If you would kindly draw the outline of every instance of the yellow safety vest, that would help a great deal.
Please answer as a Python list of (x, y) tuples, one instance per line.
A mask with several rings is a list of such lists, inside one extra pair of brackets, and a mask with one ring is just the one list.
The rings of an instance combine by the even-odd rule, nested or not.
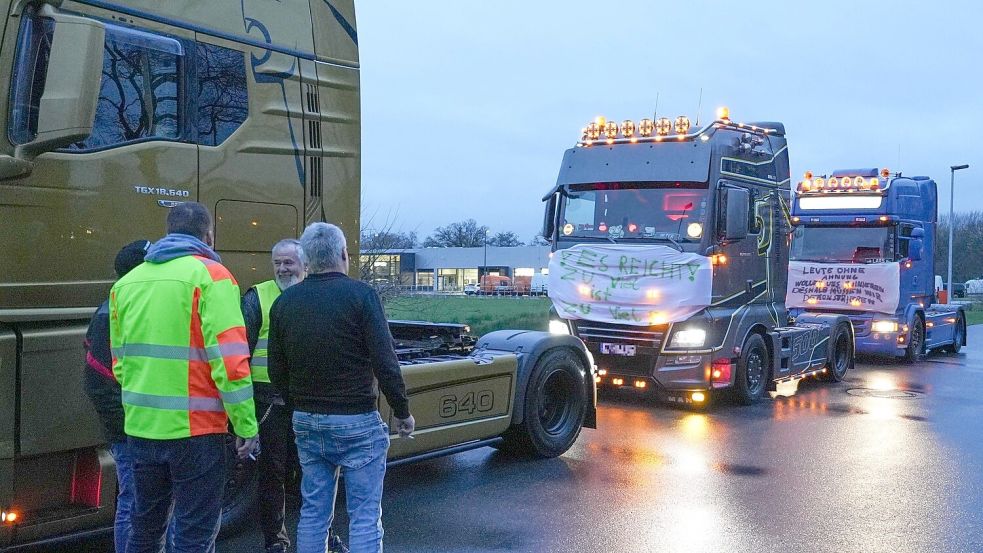
[(262, 322), (255, 347), (250, 362), (250, 367), (253, 382), (270, 383), (268, 372), (268, 355), (269, 317), (271, 306), (282, 292), (274, 280), (269, 280), (253, 286), (260, 303)]

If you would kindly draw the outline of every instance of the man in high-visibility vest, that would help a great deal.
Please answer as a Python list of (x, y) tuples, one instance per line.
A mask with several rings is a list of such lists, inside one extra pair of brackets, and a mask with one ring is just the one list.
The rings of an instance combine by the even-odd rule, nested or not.
[(163, 545), (165, 530), (173, 515), (174, 552), (213, 552), (219, 527), (226, 475), (226, 436), (230, 418), (237, 438), (237, 454), (243, 459), (256, 449), (258, 438), (246, 333), (240, 308), (238, 285), (212, 248), (214, 234), (211, 216), (203, 205), (189, 201), (170, 208), (167, 219), (167, 235), (148, 249), (144, 263), (116, 282), (110, 293), (110, 330), (114, 373), (120, 384), (125, 417), (124, 428), (134, 463), (135, 507), (127, 553), (158, 553)]
[(260, 520), (266, 551), (270, 553), (281, 553), (291, 545), (285, 526), (285, 481), (289, 467), (298, 466), (290, 410), (270, 382), (267, 370), (267, 360), (270, 308), (283, 290), (302, 281), (306, 275), (306, 261), (299, 241), (295, 239), (283, 239), (272, 248), (272, 260), (274, 279), (259, 283), (247, 291), (242, 300), (242, 309), (251, 356), (250, 364), (255, 393), (256, 415), (258, 420), (262, 451), (258, 459)]

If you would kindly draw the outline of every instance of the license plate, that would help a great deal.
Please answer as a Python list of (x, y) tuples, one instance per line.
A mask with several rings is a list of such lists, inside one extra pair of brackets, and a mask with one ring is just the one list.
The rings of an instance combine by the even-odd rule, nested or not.
[(636, 346), (634, 345), (615, 343), (600, 343), (600, 350), (602, 354), (618, 355), (623, 356), (636, 356)]

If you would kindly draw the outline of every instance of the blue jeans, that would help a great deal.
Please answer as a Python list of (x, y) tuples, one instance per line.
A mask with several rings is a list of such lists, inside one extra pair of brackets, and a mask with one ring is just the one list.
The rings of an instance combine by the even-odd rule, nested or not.
[[(116, 553), (125, 553), (127, 544), (131, 531), (132, 517), (135, 499), (134, 482), (133, 459), (127, 442), (123, 441), (110, 444), (110, 452), (114, 460), (116, 468), (118, 493), (117, 497), (114, 530), (114, 545)], [(173, 518), (172, 523), (168, 528), (166, 552), (171, 552), (173, 540)]]
[(131, 521), (134, 503), (133, 461), (126, 441), (110, 444), (110, 451), (116, 466), (118, 493), (117, 497), (114, 530), (114, 538), (115, 552), (124, 553), (131, 530)]
[[(165, 531), (169, 530), (173, 537), (171, 552), (177, 553), (214, 553), (216, 537), (219, 529), (226, 474), (226, 447), (224, 435), (214, 434), (173, 440), (152, 440), (129, 437), (128, 444), (133, 461), (135, 499), (132, 520), (132, 529), (125, 553), (158, 553), (164, 548)], [(171, 529), (167, 528), (171, 518)]]
[(382, 551), (383, 532), (381, 503), (389, 442), (388, 428), (382, 421), (377, 411), (355, 415), (324, 415), (296, 411), (293, 415), (293, 424), (299, 457), (303, 472), (301, 491), (303, 500), (297, 532), (297, 553), (325, 553), (328, 533), (333, 517), (339, 473), (344, 472), (349, 521), (349, 548), (352, 553), (377, 553)]

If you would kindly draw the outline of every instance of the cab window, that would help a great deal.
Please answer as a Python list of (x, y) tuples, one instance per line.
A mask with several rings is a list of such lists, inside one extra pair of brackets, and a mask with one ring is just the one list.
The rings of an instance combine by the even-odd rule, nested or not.
[(102, 79), (93, 130), (90, 136), (68, 147), (69, 151), (86, 151), (99, 150), (135, 141), (152, 139), (177, 140), (181, 134), (181, 84), (180, 74), (184, 52), (183, 44), (175, 39), (133, 29), (107, 24)]
[(245, 120), (248, 115), (248, 101), (244, 54), (238, 51), (210, 44), (198, 43), (196, 47), (196, 86), (197, 110), (195, 120), (199, 144), (210, 146), (217, 146), (226, 140)]

